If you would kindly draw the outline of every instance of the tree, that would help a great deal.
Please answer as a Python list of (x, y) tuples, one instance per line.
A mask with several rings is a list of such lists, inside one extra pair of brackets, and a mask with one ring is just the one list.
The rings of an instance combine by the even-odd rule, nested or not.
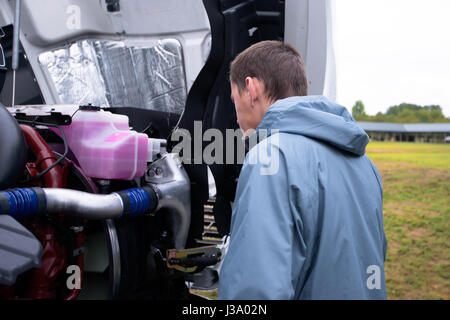
[(387, 122), (408, 123), (425, 123), (444, 122), (448, 122), (448, 119), (443, 115), (441, 107), (437, 105), (423, 106), (412, 104), (406, 103), (402, 103), (402, 104), (389, 107), (385, 115), (383, 121)]
[(386, 113), (379, 112), (374, 116), (365, 114), (363, 102), (357, 101), (352, 109), (352, 114), (356, 121), (362, 121), (386, 122), (401, 123), (427, 123), (450, 122), (450, 118), (447, 118), (443, 115), (441, 107), (437, 105), (422, 106), (408, 103), (401, 103), (401, 104), (389, 107)]
[(356, 121), (360, 120), (358, 121), (364, 120), (368, 118), (367, 114), (365, 112), (365, 108), (363, 102), (360, 100), (358, 100), (352, 108), (352, 115)]

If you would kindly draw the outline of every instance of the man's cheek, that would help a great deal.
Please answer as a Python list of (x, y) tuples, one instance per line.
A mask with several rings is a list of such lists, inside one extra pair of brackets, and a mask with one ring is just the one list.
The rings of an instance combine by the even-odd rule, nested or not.
[(238, 108), (237, 104), (235, 108), (236, 112), (237, 123), (241, 123), (244, 115), (243, 116), (243, 111), (239, 106)]

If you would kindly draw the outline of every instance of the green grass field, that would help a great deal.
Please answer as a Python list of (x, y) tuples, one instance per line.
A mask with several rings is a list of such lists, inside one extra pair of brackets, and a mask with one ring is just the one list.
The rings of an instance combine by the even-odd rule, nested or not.
[(384, 224), (388, 245), (387, 261), (385, 265), (387, 290), (389, 299), (448, 299), (450, 295), (450, 252), (449, 248), (450, 232), (450, 145), (434, 144), (371, 142), (367, 148), (367, 154), (377, 167), (381, 175), (384, 189)]
[[(371, 142), (367, 147), (367, 154), (377, 167), (382, 177), (384, 193), (384, 224), (386, 236), (388, 240), (388, 249), (385, 267), (388, 299), (448, 299), (450, 295), (450, 252), (449, 248), (450, 232), (450, 145), (409, 143)], [(212, 299), (217, 298), (217, 290), (210, 292), (195, 291)]]

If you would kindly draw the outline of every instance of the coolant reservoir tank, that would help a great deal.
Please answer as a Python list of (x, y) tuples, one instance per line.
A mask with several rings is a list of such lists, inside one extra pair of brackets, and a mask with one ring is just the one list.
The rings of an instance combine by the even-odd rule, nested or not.
[[(108, 111), (101, 110), (80, 110), (73, 115), (71, 124), (67, 126), (62, 126), (70, 148), (76, 157), (82, 169), (86, 175), (93, 178), (129, 180), (140, 177), (145, 173), (147, 164), (148, 136), (130, 129), (128, 116), (115, 114)], [(53, 129), (57, 134), (61, 134), (58, 129)]]

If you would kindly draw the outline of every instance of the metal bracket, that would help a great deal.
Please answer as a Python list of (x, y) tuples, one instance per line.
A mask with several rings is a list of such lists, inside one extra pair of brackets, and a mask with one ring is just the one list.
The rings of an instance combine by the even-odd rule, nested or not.
[(190, 273), (197, 271), (203, 267), (217, 264), (221, 259), (222, 254), (220, 249), (215, 246), (205, 246), (207, 247), (202, 247), (187, 249), (180, 250), (172, 249), (167, 250), (166, 256), (167, 258), (167, 267), (175, 269), (183, 272)]

